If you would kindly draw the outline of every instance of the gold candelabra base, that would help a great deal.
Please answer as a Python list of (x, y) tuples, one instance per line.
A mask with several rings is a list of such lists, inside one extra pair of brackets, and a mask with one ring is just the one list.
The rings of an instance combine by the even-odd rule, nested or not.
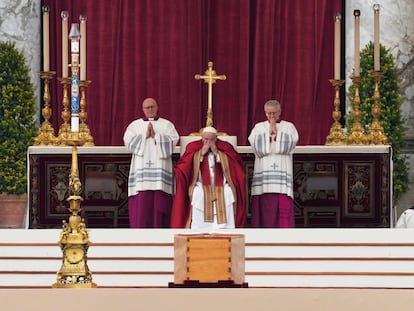
[(374, 120), (370, 125), (368, 135), (367, 134), (369, 144), (374, 145), (385, 145), (389, 142), (384, 132), (384, 130), (381, 124), (378, 120)]
[(85, 141), (86, 142), (82, 145), (85, 146), (95, 146), (93, 136), (92, 138), (91, 132), (87, 124), (85, 123), (81, 123), (79, 127), (79, 134), (83, 141)]
[(347, 144), (350, 145), (366, 145), (368, 141), (368, 138), (364, 131), (364, 130), (360, 123), (358, 124), (354, 124), (352, 127), (351, 131), (347, 137)]
[(35, 139), (34, 144), (36, 146), (41, 146), (56, 145), (56, 138), (54, 134), (54, 130), (51, 124), (47, 122), (43, 122), (40, 128), (39, 129), (38, 134)]

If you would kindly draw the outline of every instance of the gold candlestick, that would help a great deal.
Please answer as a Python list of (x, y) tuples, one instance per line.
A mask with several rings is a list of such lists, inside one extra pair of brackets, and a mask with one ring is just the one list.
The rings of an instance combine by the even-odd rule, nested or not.
[(335, 89), (334, 110), (332, 114), (334, 121), (330, 129), (330, 132), (326, 140), (326, 145), (346, 145), (346, 137), (344, 133), (341, 125), (339, 121), (341, 117), (341, 113), (339, 108), (340, 106), (340, 102), (339, 91), (344, 82), (344, 80), (331, 79), (330, 81), (332, 85), (333, 85)]
[(369, 144), (376, 145), (386, 145), (388, 140), (385, 134), (382, 126), (380, 120), (381, 111), (379, 103), (380, 99), (379, 85), (379, 81), (382, 75), (381, 71), (374, 70), (369, 73), (373, 76), (375, 82), (374, 89), (374, 93), (373, 97), (374, 103), (371, 110), (371, 113), (373, 117), (372, 123), (370, 124), (367, 136)]
[(354, 76), (350, 78), (353, 80), (354, 88), (354, 102), (352, 114), (353, 118), (353, 123), (349, 134), (347, 138), (347, 145), (364, 145), (368, 143), (367, 137), (363, 128), (360, 122), (361, 115), (360, 106), (360, 102), (359, 89), (361, 81), (361, 76)]
[(69, 195), (68, 200), (70, 205), (69, 210), (72, 213), (69, 218), (69, 222), (63, 219), (62, 231), (60, 235), (60, 246), (63, 253), (62, 265), (57, 274), (57, 282), (51, 287), (58, 288), (89, 288), (96, 287), (96, 284), (92, 282), (92, 276), (87, 264), (87, 252), (89, 245), (89, 235), (84, 220), (78, 215), (81, 210), (80, 204), (83, 200), (82, 195), (82, 185), (79, 177), (78, 160), (77, 146), (82, 145), (84, 143), (79, 137), (78, 132), (73, 132), (65, 143), (72, 146), (72, 161), (71, 172), (69, 178)]
[(86, 105), (86, 89), (91, 82), (90, 80), (81, 80), (79, 83), (81, 96), (80, 103), (80, 109), (79, 116), (80, 122), (79, 135), (80, 139), (84, 141), (84, 146), (94, 146), (94, 140), (92, 136), (89, 128), (86, 122), (87, 118)]
[(44, 106), (42, 109), (42, 115), (44, 120), (39, 129), (38, 135), (35, 139), (34, 145), (52, 145), (56, 144), (55, 132), (49, 120), (52, 114), (52, 110), (50, 107), (50, 102), (51, 98), (50, 94), (49, 85), (51, 79), (56, 72), (52, 71), (43, 71), (39, 73), (41, 77), (44, 81), (44, 92), (43, 94)]
[(61, 82), (63, 90), (63, 97), (62, 101), (63, 109), (61, 115), (63, 122), (59, 129), (59, 132), (56, 140), (59, 145), (65, 145), (67, 140), (70, 136), (71, 131), (71, 127), (69, 122), (71, 116), (69, 108), (69, 102), (68, 89), (71, 83), (71, 79), (67, 77), (57, 79)]

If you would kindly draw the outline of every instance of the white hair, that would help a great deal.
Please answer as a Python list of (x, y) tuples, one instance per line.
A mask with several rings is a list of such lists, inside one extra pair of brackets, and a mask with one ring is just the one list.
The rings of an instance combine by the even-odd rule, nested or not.
[(208, 126), (204, 128), (202, 132), (203, 133), (212, 133), (217, 134), (217, 130), (213, 127), (212, 126)]

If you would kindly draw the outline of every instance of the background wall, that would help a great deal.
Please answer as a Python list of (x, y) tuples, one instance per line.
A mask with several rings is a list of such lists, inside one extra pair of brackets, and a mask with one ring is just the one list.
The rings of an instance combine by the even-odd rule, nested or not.
[(27, 64), (30, 68), (30, 75), (36, 91), (35, 93), (38, 98), (39, 108), (40, 106), (40, 78), (39, 74), (41, 57), (40, 58), (41, 50), (40, 32), (41, 26), (41, 11), (40, 0), (0, 0), (0, 41), (16, 41), (16, 47), (22, 50), (27, 62)]

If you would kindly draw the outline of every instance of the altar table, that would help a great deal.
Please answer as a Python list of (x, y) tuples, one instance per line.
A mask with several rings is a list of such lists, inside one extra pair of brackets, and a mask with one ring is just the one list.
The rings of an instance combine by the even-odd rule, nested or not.
[[(390, 227), (392, 223), (392, 153), (389, 145), (372, 146), (322, 146), (298, 146), (294, 151), (294, 198), (296, 223), (298, 227), (342, 227)], [(87, 219), (88, 227), (113, 227), (114, 223), (119, 227), (128, 227), (128, 206), (127, 189), (130, 155), (124, 146), (95, 146), (93, 147), (78, 147), (78, 162), (80, 179), (83, 186), (83, 201), (81, 205), (88, 207), (84, 215)], [(68, 184), (71, 165), (71, 147), (33, 146), (28, 149), (29, 176), (28, 181), (29, 200), (28, 207), (28, 228), (61, 228), (62, 220), (68, 218)], [(246, 207), (248, 218), (247, 228), (250, 222), (250, 188), (254, 162), (254, 155), (251, 146), (238, 146), (237, 150), (243, 159), (246, 176)], [(177, 145), (173, 158), (174, 164), (180, 156), (180, 147)], [(106, 206), (101, 211), (98, 206)], [(113, 209), (119, 214), (114, 215)], [(111, 206), (115, 208), (108, 211)]]

